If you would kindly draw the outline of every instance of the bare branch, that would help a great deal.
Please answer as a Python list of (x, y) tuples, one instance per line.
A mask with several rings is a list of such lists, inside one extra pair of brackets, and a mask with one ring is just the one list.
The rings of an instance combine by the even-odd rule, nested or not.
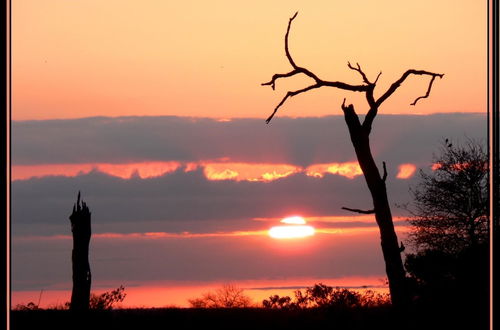
[(374, 214), (375, 212), (375, 210), (365, 210), (355, 209), (344, 207), (342, 207), (342, 209), (353, 212), (357, 213), (366, 214)]
[(291, 72), (283, 74), (275, 74), (269, 82), (260, 84), (263, 86), (269, 85), (271, 86), (274, 91), (275, 89), (275, 83), (277, 79), (282, 78), (290, 77), (296, 74), (300, 73), (300, 71), (296, 70), (291, 71)]
[(383, 161), (383, 179), (382, 177), (383, 182), (385, 182), (387, 178), (387, 170), (385, 161)]
[(321, 85), (315, 84), (316, 85), (312, 85), (300, 90), (294, 91), (289, 91), (281, 101), (276, 107), (271, 115), (266, 119), (266, 123), (268, 124), (274, 116), (277, 111), (284, 103), (289, 97), (292, 97), (299, 94), (307, 91), (313, 89), (321, 87)]
[(357, 68), (352, 66), (349, 61), (348, 63), (348, 67), (353, 70), (356, 71), (362, 76), (363, 80), (366, 84), (371, 85), (371, 83), (368, 79), (366, 75), (362, 70), (358, 62), (357, 64), (356, 62)]
[(288, 41), (288, 37), (290, 29), (292, 22), (296, 17), (298, 14), (298, 12), (296, 12), (289, 20), (289, 21), (286, 34), (285, 37), (285, 49), (286, 55), (290, 63), (294, 69), (296, 69), (298, 68), (294, 61), (293, 60), (289, 52)]
[[(437, 76), (441, 78), (445, 75), (443, 74), (439, 74), (421, 70), (408, 69), (397, 81), (395, 81), (389, 88), (376, 102), (377, 106), (379, 106), (389, 97), (393, 94), (406, 79), (408, 76), (412, 74), (417, 75), (429, 75), (435, 78)], [(428, 92), (430, 92), (430, 88), (434, 79), (432, 79), (430, 84), (429, 87)]]
[(360, 85), (353, 85), (337, 81), (324, 81), (310, 71), (297, 65), (290, 54), (289, 47), (289, 40), (288, 40), (292, 22), (297, 17), (298, 13), (297, 11), (289, 20), (285, 37), (285, 50), (286, 56), (293, 69), (291, 72), (281, 74), (279, 73), (273, 75), (270, 81), (262, 84), (264, 87), (268, 85), (275, 89), (276, 80), (280, 78), (287, 78), (301, 73), (313, 79), (316, 83), (305, 88), (295, 91), (288, 91), (286, 95), (276, 107), (271, 115), (266, 121), (268, 124), (277, 111), (285, 102), (288, 98), (307, 91), (313, 89), (325, 86), (328, 87), (333, 87), (345, 90), (359, 92), (365, 92), (367, 101), (370, 107), (370, 109), (365, 117), (363, 124), (364, 129), (370, 134), (372, 123), (377, 114), (379, 106), (389, 97), (393, 94), (406, 79), (410, 74), (419, 75), (428, 75), (432, 77), (426, 95), (418, 97), (411, 105), (415, 105), (421, 99), (429, 96), (433, 83), (436, 77), (442, 78), (444, 74), (439, 74), (421, 70), (416, 70), (412, 69), (408, 70), (396, 81), (388, 89), (376, 102), (373, 95), (375, 85), (382, 73), (381, 71), (377, 76), (374, 83), (370, 82), (358, 63), (354, 66), (348, 62), (348, 67), (353, 70), (358, 72), (361, 76), (364, 84)]
[(329, 87), (335, 87), (341, 89), (352, 91), (361, 92), (367, 92), (370, 88), (370, 86), (366, 85), (352, 85), (341, 82), (335, 81), (335, 82), (319, 80), (318, 83), (319, 85)]
[(368, 134), (369, 132), (370, 134), (373, 121), (376, 116), (378, 112), (378, 106), (375, 105), (374, 107), (373, 105), (367, 113), (363, 122), (363, 126), (366, 130)]
[[(421, 96), (415, 99), (415, 101), (410, 105), (416, 105), (416, 104), (420, 99), (427, 98), (429, 95), (434, 81), (436, 77), (436, 75), (433, 75), (431, 80), (430, 81), (427, 92), (426, 93), (424, 96)], [(443, 75), (440, 75), (440, 77), (441, 79)]]
[(277, 79), (282, 78), (290, 77), (300, 73), (302, 73), (311, 78), (315, 81), (315, 84), (300, 90), (294, 91), (289, 91), (282, 100), (276, 107), (270, 117), (266, 121), (268, 124), (277, 111), (284, 103), (288, 98), (309, 90), (312, 89), (322, 87), (322, 86), (331, 87), (352, 91), (363, 92), (370, 94), (368, 98), (369, 102), (373, 99), (372, 94), (373, 88), (364, 74), (358, 64), (358, 69), (354, 68), (353, 69), (359, 72), (364, 78), (366, 85), (352, 85), (337, 81), (326, 81), (322, 80), (310, 71), (304, 68), (297, 66), (292, 57), (289, 51), (288, 39), (292, 21), (294, 20), (298, 13), (297, 11), (294, 16), (290, 18), (285, 37), (285, 50), (286, 56), (294, 70), (287, 73), (281, 74), (274, 74), (269, 82), (263, 83), (260, 85), (266, 86), (268, 85), (275, 89), (275, 84)]

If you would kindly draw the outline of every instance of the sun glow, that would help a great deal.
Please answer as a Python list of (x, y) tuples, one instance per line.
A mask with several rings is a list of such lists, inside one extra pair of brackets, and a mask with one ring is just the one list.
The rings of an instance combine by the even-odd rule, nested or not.
[(300, 238), (304, 237), (313, 236), (315, 232), (314, 228), (310, 226), (299, 225), (295, 226), (277, 226), (273, 227), (269, 230), (269, 234), (272, 238), (281, 239), (285, 239)]
[(298, 216), (286, 217), (279, 222), (283, 223), (288, 225), (284, 226), (275, 226), (269, 229), (268, 233), (270, 237), (277, 239), (285, 239), (300, 238), (312, 236), (315, 234), (315, 229), (311, 226), (305, 225), (306, 221), (302, 217)]
[(305, 225), (306, 223), (306, 222), (303, 217), (297, 216), (293, 216), (291, 217), (287, 217), (280, 221), (282, 223), (288, 224)]

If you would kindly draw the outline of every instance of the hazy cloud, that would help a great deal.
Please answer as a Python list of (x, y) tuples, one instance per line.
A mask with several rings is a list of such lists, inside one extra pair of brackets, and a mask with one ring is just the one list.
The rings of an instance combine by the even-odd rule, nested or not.
[[(189, 172), (181, 170), (156, 178), (142, 179), (138, 178), (122, 179), (95, 171), (88, 174), (72, 177), (53, 176), (12, 182), (12, 231), (14, 235), (47, 235), (66, 234), (70, 230), (68, 217), (75, 202), (77, 191), (82, 190), (82, 196), (89, 206), (93, 215), (94, 232), (181, 232), (185, 231), (196, 232), (252, 230), (262, 229), (262, 222), (252, 220), (253, 218), (282, 217), (292, 214), (301, 214), (305, 216), (353, 215), (340, 209), (344, 206), (366, 209), (372, 207), (370, 196), (362, 175), (351, 179), (336, 175), (327, 174), (322, 178), (311, 177), (303, 173), (296, 174), (272, 182), (224, 181), (208, 181), (201, 169)], [(391, 202), (408, 202), (408, 186), (415, 181), (395, 179), (396, 169), (389, 168), (388, 189)]]
[[(194, 161), (227, 158), (234, 162), (279, 163), (303, 166), (320, 163), (345, 162), (356, 160), (343, 116), (332, 116), (317, 118), (295, 118), (279, 117), (267, 126), (262, 119), (234, 119), (230, 121), (218, 121), (213, 119), (177, 117), (121, 117), (117, 118), (97, 117), (67, 120), (13, 121), (12, 126), (12, 165), (72, 163), (121, 163), (143, 161)], [(398, 163), (416, 163), (428, 160), (439, 141), (444, 137), (462, 139), (467, 135), (474, 138), (486, 138), (486, 114), (440, 114), (423, 116), (401, 115), (379, 115), (375, 122), (371, 138), (372, 149), (377, 159)]]

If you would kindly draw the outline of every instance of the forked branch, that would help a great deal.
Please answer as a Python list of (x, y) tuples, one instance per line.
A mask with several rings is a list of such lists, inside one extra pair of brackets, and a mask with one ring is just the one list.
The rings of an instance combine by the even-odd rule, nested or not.
[[(364, 82), (369, 85), (373, 85), (372, 84), (368, 79), (366, 75), (362, 70), (359, 64), (360, 63), (356, 63), (357, 67), (353, 67), (350, 63), (349, 61), (348, 63), (348, 67), (353, 70), (358, 72), (362, 77)], [(378, 80), (378, 77), (377, 78)]]
[(438, 75), (439, 74), (434, 74), (431, 79), (429, 83), (428, 89), (425, 95), (417, 98), (415, 100), (411, 105), (416, 105), (416, 104), (420, 99), (427, 98), (430, 94), (431, 89), (434, 81), (437, 75), (438, 76), (439, 76), (441, 79), (444, 74)]
[(373, 95), (376, 84), (382, 72), (378, 74), (374, 82), (370, 82), (366, 75), (357, 62), (355, 67), (348, 61), (348, 67), (352, 70), (357, 71), (361, 76), (363, 81), (363, 85), (354, 85), (336, 81), (324, 81), (312, 72), (305, 68), (298, 66), (293, 59), (289, 50), (289, 35), (292, 23), (299, 13), (297, 11), (289, 20), (285, 37), (285, 53), (288, 60), (293, 69), (292, 71), (285, 73), (278, 73), (273, 75), (270, 81), (261, 84), (264, 86), (270, 85), (274, 91), (276, 83), (276, 81), (281, 78), (291, 77), (297, 74), (303, 74), (313, 79), (315, 83), (300, 90), (288, 91), (282, 100), (275, 108), (272, 114), (267, 118), (266, 123), (269, 123), (279, 109), (285, 102), (288, 98), (305, 92), (314, 89), (321, 87), (333, 87), (345, 90), (359, 92), (365, 92), (367, 101), (370, 107), (363, 123), (363, 126), (369, 134), (371, 130), (372, 123), (377, 114), (379, 106), (395, 92), (406, 79), (411, 75), (427, 75), (431, 77), (426, 94), (422, 96), (417, 97), (411, 105), (416, 105), (419, 100), (425, 98), (429, 97), (432, 87), (436, 77), (442, 78), (445, 75), (422, 70), (409, 69), (397, 80), (393, 83), (381, 97), (375, 100)]
[(417, 75), (428, 75), (432, 77), (427, 92), (425, 96), (418, 97), (411, 105), (415, 105), (418, 100), (422, 98), (427, 98), (429, 95), (434, 81), (436, 77), (442, 78), (445, 74), (439, 74), (422, 70), (409, 69), (396, 81), (392, 84), (389, 88), (376, 102), (378, 107), (389, 97), (395, 92), (406, 79), (410, 74)]
[(291, 55), (289, 49), (288, 40), (291, 24), (297, 15), (298, 11), (294, 16), (290, 18), (285, 36), (285, 50), (286, 56), (290, 64), (293, 68), (293, 70), (287, 73), (282, 74), (280, 73), (274, 74), (269, 82), (263, 83), (260, 85), (264, 86), (268, 85), (275, 89), (276, 81), (281, 78), (290, 77), (301, 73), (313, 79), (316, 83), (314, 84), (302, 89), (294, 91), (289, 91), (276, 107), (271, 115), (266, 121), (268, 124), (277, 111), (289, 97), (294, 96), (312, 89), (314, 89), (325, 86), (328, 87), (334, 87), (345, 90), (361, 92), (366, 92), (371, 88), (371, 84), (359, 85), (353, 85), (337, 81), (324, 81), (310, 71), (297, 65), (296, 64)]

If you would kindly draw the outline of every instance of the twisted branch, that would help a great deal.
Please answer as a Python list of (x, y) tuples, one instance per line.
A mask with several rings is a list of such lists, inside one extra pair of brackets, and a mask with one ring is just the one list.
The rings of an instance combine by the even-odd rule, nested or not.
[(312, 72), (305, 68), (298, 66), (293, 59), (289, 50), (289, 36), (292, 22), (297, 17), (298, 13), (297, 11), (289, 20), (285, 37), (285, 54), (293, 70), (287, 73), (278, 73), (273, 75), (270, 81), (260, 84), (264, 86), (271, 86), (272, 89), (275, 90), (276, 81), (281, 78), (291, 77), (297, 74), (303, 74), (313, 79), (315, 83), (300, 90), (288, 91), (279, 104), (275, 108), (272, 114), (267, 118), (266, 123), (269, 123), (279, 109), (285, 102), (288, 98), (305, 92), (314, 89), (321, 87), (334, 87), (340, 89), (357, 92), (365, 92), (367, 101), (370, 107), (363, 123), (364, 129), (369, 133), (371, 130), (372, 123), (377, 114), (378, 109), (383, 102), (393, 94), (406, 79), (410, 75), (428, 75), (432, 77), (430, 81), (426, 94), (415, 99), (411, 105), (415, 105), (420, 99), (427, 98), (430, 94), (434, 81), (436, 77), (442, 78), (445, 75), (421, 70), (409, 69), (397, 80), (393, 83), (383, 95), (376, 101), (373, 95), (374, 89), (382, 72), (378, 74), (374, 82), (370, 82), (358, 62), (355, 67), (348, 61), (348, 67), (361, 75), (363, 81), (363, 85), (353, 85), (337, 81), (326, 81), (321, 79)]
[(415, 100), (411, 105), (415, 106), (416, 104), (420, 99), (427, 98), (430, 94), (431, 89), (434, 81), (436, 77), (436, 76), (440, 76), (438, 77), (442, 78), (443, 74), (442, 75), (433, 75), (430, 81), (427, 92), (426, 93), (424, 96), (421, 96), (415, 99)]
[(348, 67), (353, 70), (358, 72), (362, 77), (364, 82), (369, 85), (373, 85), (372, 84), (368, 79), (366, 75), (362, 70), (358, 62), (357, 64), (356, 62), (357, 68), (352, 66), (349, 61), (348, 63)]
[(290, 18), (285, 36), (285, 50), (286, 56), (290, 64), (293, 68), (293, 70), (287, 73), (282, 74), (278, 73), (273, 75), (270, 81), (260, 84), (263, 86), (271, 86), (274, 91), (276, 82), (280, 78), (290, 77), (300, 73), (301, 73), (313, 79), (316, 83), (314, 84), (302, 89), (294, 91), (288, 91), (284, 98), (281, 101), (275, 108), (273, 112), (265, 122), (269, 123), (277, 111), (284, 103), (288, 98), (310, 90), (325, 86), (328, 87), (332, 87), (352, 91), (365, 92), (370, 89), (370, 84), (362, 85), (353, 85), (337, 81), (325, 81), (321, 79), (313, 73), (305, 68), (296, 65), (289, 51), (288, 39), (292, 21), (294, 20), (298, 13), (297, 12)]
[[(430, 83), (429, 86), (426, 97), (428, 97), (428, 95), (432, 86), (432, 84), (436, 76), (437, 76), (441, 78), (445, 75), (443, 74), (439, 74), (421, 70), (408, 69), (397, 81), (395, 81), (389, 88), (376, 102), (379, 107), (387, 98), (393, 94), (406, 79), (408, 76), (412, 74), (417, 75), (429, 75), (433, 77), (433, 78)], [(415, 104), (418, 99), (414, 101)]]

